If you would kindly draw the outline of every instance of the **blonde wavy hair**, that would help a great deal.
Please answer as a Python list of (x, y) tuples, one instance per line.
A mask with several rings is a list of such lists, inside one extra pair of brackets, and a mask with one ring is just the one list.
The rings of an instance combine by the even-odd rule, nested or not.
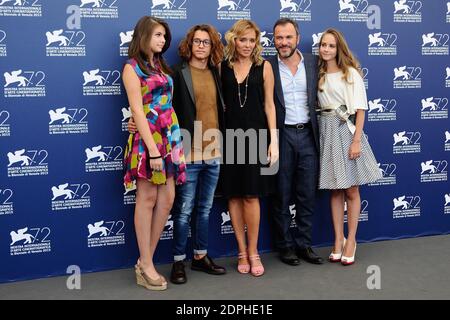
[[(320, 40), (319, 47), (321, 47), (323, 38), (327, 34), (331, 34), (335, 38), (336, 42), (336, 47), (337, 51), (336, 60), (338, 68), (344, 73), (342, 79), (350, 83), (349, 76), (350, 73), (349, 68), (352, 67), (361, 73), (360, 64), (354, 56), (350, 50), (346, 41), (342, 33), (336, 29), (330, 28), (323, 32)], [(327, 72), (327, 64), (322, 58), (320, 54), (320, 48), (319, 50), (319, 84), (318, 82), (319, 91), (323, 91), (322, 86), (325, 81), (325, 75)]]
[(250, 20), (239, 20), (225, 33), (225, 39), (227, 44), (225, 47), (224, 57), (231, 68), (236, 60), (237, 55), (235, 42), (245, 31), (250, 30), (254, 30), (256, 34), (256, 45), (251, 55), (251, 59), (253, 63), (259, 66), (263, 63), (263, 59), (261, 55), (263, 49), (260, 42), (260, 30), (256, 23)]

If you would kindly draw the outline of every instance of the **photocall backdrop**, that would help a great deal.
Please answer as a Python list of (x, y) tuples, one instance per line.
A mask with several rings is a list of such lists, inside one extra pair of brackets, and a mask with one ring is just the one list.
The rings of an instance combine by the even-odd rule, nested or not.
[[(340, 0), (171, 0), (0, 0), (0, 70), (1, 74), (0, 129), (0, 282), (13, 281), (66, 274), (69, 265), (77, 265), (85, 272), (131, 267), (138, 255), (133, 222), (135, 191), (123, 188), (122, 157), (127, 136), (126, 125), (130, 114), (121, 74), (135, 22), (143, 15), (159, 16), (167, 20), (173, 33), (172, 45), (166, 55), (170, 64), (178, 62), (177, 45), (190, 26), (199, 23), (214, 24), (222, 36), (237, 19), (247, 18), (256, 21), (262, 32), (261, 40), (265, 56), (274, 54), (272, 26), (279, 17), (291, 17), (299, 22), (301, 34), (300, 51), (317, 53), (320, 33), (328, 27), (336, 27), (343, 32), (362, 65), (369, 102), (365, 128), (384, 178), (375, 184), (361, 188), (362, 201), (358, 240), (363, 242), (450, 233), (450, 186), (448, 182), (448, 165), (450, 154), (450, 124), (448, 118), (450, 75), (449, 45), (450, 3), (444, 0), (424, 1)], [(236, 245), (225, 201), (217, 197), (211, 214), (209, 252), (213, 257), (237, 255)], [(327, 193), (320, 193), (315, 215), (313, 245), (318, 246), (331, 245), (333, 237)], [(173, 221), (169, 218), (157, 248), (156, 261), (162, 263), (172, 262)], [(272, 251), (270, 214), (263, 202), (259, 251)], [(293, 217), (296, 213), (294, 204), (290, 209)]]

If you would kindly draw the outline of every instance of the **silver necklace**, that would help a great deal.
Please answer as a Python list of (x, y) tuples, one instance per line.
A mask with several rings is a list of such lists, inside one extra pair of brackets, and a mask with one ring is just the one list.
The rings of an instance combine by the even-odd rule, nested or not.
[(241, 95), (240, 84), (238, 81), (238, 96), (241, 109), (242, 108), (244, 107), (247, 99), (248, 86), (248, 82), (250, 71), (249, 72), (245, 80), (245, 95), (243, 103), (241, 100)]

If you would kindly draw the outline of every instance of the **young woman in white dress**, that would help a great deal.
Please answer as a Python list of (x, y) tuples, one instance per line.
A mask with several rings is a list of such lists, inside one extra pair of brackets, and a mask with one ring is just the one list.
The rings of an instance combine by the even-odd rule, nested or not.
[[(340, 262), (344, 265), (354, 264), (356, 248), (356, 235), (360, 210), (360, 199), (359, 186), (378, 180), (381, 176), (378, 166), (372, 151), (363, 131), (365, 112), (367, 108), (367, 98), (363, 80), (359, 71), (359, 64), (351, 52), (342, 34), (334, 29), (328, 29), (322, 34), (319, 50), (319, 88), (318, 97), (321, 109), (320, 124), (320, 162), (319, 189), (331, 189), (331, 208), (335, 239), (334, 247), (328, 261), (335, 262)], [(347, 202), (348, 224), (348, 235), (346, 240), (344, 233), (344, 210), (345, 202)]]

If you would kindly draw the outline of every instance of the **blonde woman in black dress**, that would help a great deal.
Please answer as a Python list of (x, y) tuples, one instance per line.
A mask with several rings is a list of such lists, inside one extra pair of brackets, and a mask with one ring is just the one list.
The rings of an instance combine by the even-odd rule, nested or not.
[[(261, 174), (265, 166), (273, 165), (278, 159), (278, 143), (276, 133), (275, 107), (273, 102), (274, 82), (273, 72), (270, 63), (261, 58), (260, 31), (257, 25), (249, 20), (238, 20), (225, 35), (227, 43), (225, 50), (225, 60), (221, 65), (221, 73), (226, 110), (225, 115), (225, 120), (227, 131), (231, 130), (245, 132), (249, 130), (256, 130), (256, 135), (265, 129), (270, 142), (258, 138), (258, 143), (251, 144), (247, 142), (244, 149), (235, 148), (233, 163), (229, 163), (227, 156), (230, 139), (226, 136), (225, 164), (223, 174), (223, 193), (228, 199), (228, 205), (231, 219), (239, 249), (238, 269), (239, 273), (250, 273), (255, 276), (261, 276), (264, 272), (264, 268), (261, 262), (257, 247), (260, 219), (260, 204), (259, 197), (266, 196), (273, 192), (275, 184), (272, 180), (275, 176)], [(245, 155), (245, 163), (237, 164), (238, 158)], [(258, 160), (256, 164), (251, 162), (252, 157)], [(260, 161), (260, 154), (263, 154), (264, 161)], [(247, 238), (245, 231), (247, 225)]]

